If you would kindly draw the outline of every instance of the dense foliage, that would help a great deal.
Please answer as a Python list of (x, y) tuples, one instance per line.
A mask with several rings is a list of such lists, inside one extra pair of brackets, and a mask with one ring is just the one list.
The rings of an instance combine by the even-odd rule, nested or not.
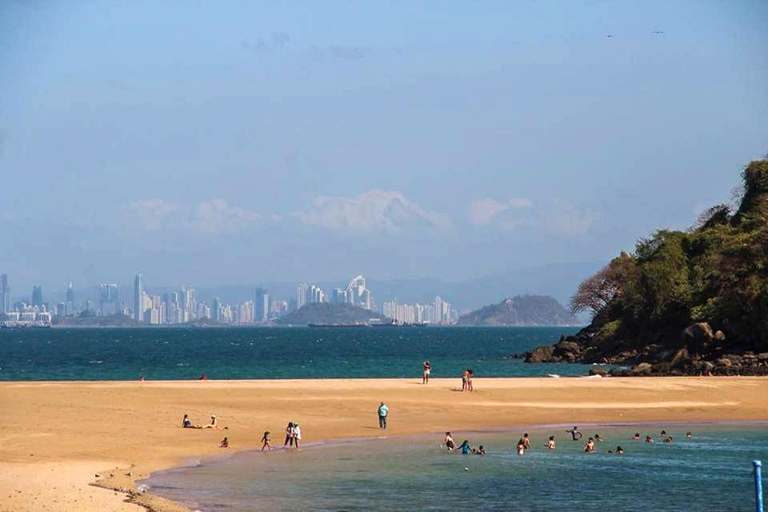
[(370, 322), (372, 319), (381, 321), (386, 319), (383, 315), (358, 307), (348, 304), (312, 303), (304, 306), (282, 317), (278, 322), (279, 324), (290, 325), (323, 324), (364, 324)]
[(705, 322), (724, 333), (724, 340), (720, 340), (721, 349), (730, 350), (768, 352), (768, 159), (751, 162), (743, 172), (743, 193), (735, 209), (726, 205), (715, 206), (703, 214), (696, 226), (687, 232), (661, 230), (648, 239), (639, 240), (633, 254), (622, 253), (596, 274), (582, 283), (571, 301), (571, 310), (577, 312), (591, 310), (594, 315), (591, 327), (596, 333), (596, 341), (604, 344), (621, 344), (624, 350), (636, 340), (638, 344), (650, 341), (669, 346), (679, 342), (681, 331), (694, 322)]

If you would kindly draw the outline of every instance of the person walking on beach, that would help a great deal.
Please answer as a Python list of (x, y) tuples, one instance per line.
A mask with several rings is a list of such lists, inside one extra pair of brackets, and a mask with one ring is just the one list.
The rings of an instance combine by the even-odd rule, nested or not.
[(269, 431), (265, 431), (261, 440), (262, 444), (261, 452), (262, 451), (266, 449), (270, 451), (271, 451), (270, 439), (269, 437), (270, 433)]
[(582, 437), (582, 433), (578, 430), (578, 426), (574, 426), (573, 429), (564, 431), (567, 433), (570, 433), (572, 436), (572, 440), (575, 441), (579, 441)]
[(289, 422), (286, 428), (286, 433), (284, 447), (292, 446), (293, 444), (293, 432), (294, 426), (293, 422)]
[(469, 370), (465, 370), (463, 373), (462, 378), (462, 392), (466, 391), (468, 387), (468, 380)]
[(378, 409), (379, 427), (381, 429), (387, 429), (387, 418), (389, 410), (388, 406), (382, 401)]
[(428, 384), (431, 370), (431, 365), (429, 361), (424, 361), (423, 366), (423, 384)]
[(473, 391), (473, 370), (468, 368), (467, 373), (467, 390), (471, 392)]

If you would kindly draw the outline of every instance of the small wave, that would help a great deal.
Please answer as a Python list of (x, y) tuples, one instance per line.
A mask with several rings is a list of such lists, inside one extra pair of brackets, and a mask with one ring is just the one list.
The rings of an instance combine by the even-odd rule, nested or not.
[(100, 364), (104, 361), (100, 360), (90, 360), (89, 363), (92, 364)]

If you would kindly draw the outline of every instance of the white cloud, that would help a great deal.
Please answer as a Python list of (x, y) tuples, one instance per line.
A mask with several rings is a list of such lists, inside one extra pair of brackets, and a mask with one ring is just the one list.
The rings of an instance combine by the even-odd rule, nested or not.
[(428, 211), (411, 202), (401, 192), (372, 190), (352, 198), (323, 196), (316, 199), (306, 209), (293, 213), (305, 225), (322, 227), (333, 231), (360, 234), (379, 232), (394, 234), (409, 231), (419, 227), (440, 231), (447, 230), (451, 226), (448, 218), (440, 214)]
[(174, 214), (187, 208), (183, 206), (166, 202), (160, 199), (148, 199), (121, 206), (120, 210), (123, 216), (123, 220), (128, 223), (129, 226), (136, 227), (144, 231), (159, 231), (164, 228), (169, 217)]
[(574, 204), (561, 202), (556, 202), (552, 207), (544, 210), (540, 213), (540, 224), (542, 228), (554, 234), (575, 238), (581, 237), (587, 234), (594, 223), (599, 217), (597, 213), (588, 208), (580, 207)]
[(491, 226), (504, 231), (512, 231), (524, 228), (539, 229), (558, 236), (574, 237), (581, 237), (587, 234), (598, 218), (598, 214), (592, 210), (575, 204), (559, 201), (553, 201), (546, 205), (535, 205), (530, 199), (516, 198), (504, 201), (500, 201), (489, 198), (485, 198), (471, 202), (468, 207), (467, 213), (470, 223), (477, 226)]
[(195, 228), (205, 233), (212, 234), (218, 234), (227, 233), (232, 234), (247, 231), (262, 224), (264, 217), (257, 213), (238, 207), (229, 205), (224, 201), (220, 199), (213, 200), (199, 203), (195, 206), (193, 223)]
[(489, 198), (485, 198), (470, 203), (468, 210), (468, 215), (469, 219), (472, 224), (481, 226), (490, 224), (503, 212), (510, 210), (515, 210), (530, 207), (534, 204), (529, 199), (521, 198), (515, 198), (505, 201), (499, 201)]
[(124, 225), (129, 229), (147, 232), (157, 232), (165, 230), (171, 230), (183, 232), (197, 232), (205, 234), (232, 234), (244, 232), (260, 226), (265, 222), (276, 221), (274, 216), (267, 218), (257, 213), (236, 206), (232, 206), (220, 199), (214, 199), (198, 203), (194, 205), (183, 205), (170, 203), (159, 199), (148, 199), (125, 205), (120, 208)]

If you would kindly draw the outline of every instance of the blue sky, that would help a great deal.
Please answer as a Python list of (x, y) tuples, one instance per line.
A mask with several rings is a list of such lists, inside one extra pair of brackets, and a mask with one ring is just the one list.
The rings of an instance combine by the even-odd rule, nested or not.
[(760, 1), (534, 2), (112, 2), (2, 2), (0, 11), (0, 272), (10, 273), (14, 287), (62, 288), (68, 279), (88, 285), (107, 279), (128, 284), (134, 272), (143, 272), (150, 283), (204, 285), (340, 279), (359, 273), (382, 279), (432, 277), (457, 280), (545, 264), (604, 261), (660, 227), (686, 228), (706, 206), (727, 201), (745, 163), (768, 153), (768, 3)]

